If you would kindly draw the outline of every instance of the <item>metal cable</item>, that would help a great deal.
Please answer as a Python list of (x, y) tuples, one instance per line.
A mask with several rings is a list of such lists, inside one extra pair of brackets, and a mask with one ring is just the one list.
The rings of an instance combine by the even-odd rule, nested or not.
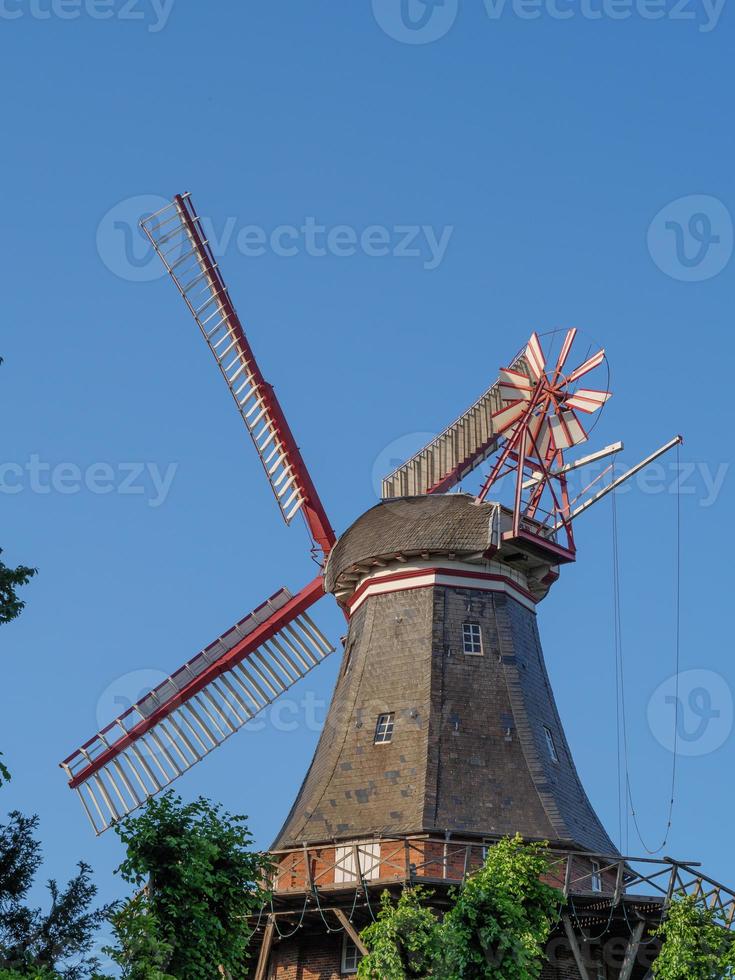
[[(666, 828), (663, 840), (657, 848), (650, 848), (644, 839), (641, 831), (633, 796), (630, 773), (622, 634), (619, 545), (616, 493), (611, 494), (612, 504), (614, 636), (616, 665), (616, 676), (618, 684), (617, 700), (622, 724), (622, 742), (625, 766), (626, 815), (628, 804), (636, 833), (641, 844), (649, 855), (659, 854), (667, 845), (672, 828), (676, 794), (676, 786), (678, 766), (680, 690), (681, 618), (681, 495), (677, 477), (676, 492), (676, 512), (675, 609), (675, 687), (674, 740), (671, 786)], [(680, 450), (677, 444), (677, 475), (680, 471)], [(619, 760), (618, 764), (619, 798), (620, 805), (621, 775)], [(626, 818), (626, 850), (628, 850), (628, 826)], [(617, 751), (620, 753), (620, 731)]]

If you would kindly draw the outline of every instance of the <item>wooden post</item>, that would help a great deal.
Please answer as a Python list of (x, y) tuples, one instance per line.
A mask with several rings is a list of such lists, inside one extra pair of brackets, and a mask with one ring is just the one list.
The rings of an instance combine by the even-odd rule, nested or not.
[(569, 855), (567, 855), (566, 862), (565, 877), (563, 889), (563, 894), (566, 899), (569, 895), (572, 873), (572, 864), (573, 858)]
[(624, 875), (625, 862), (621, 859), (618, 864), (618, 865), (613, 903), (616, 906), (620, 902), (622, 890)]
[(364, 892), (365, 890), (365, 884), (362, 873), (359, 850), (359, 847), (356, 843), (353, 847), (353, 859), (355, 872), (358, 884), (362, 885)]
[(566, 934), (578, 969), (580, 974), (581, 980), (590, 980), (589, 973), (582, 957), (581, 951), (571, 922), (568, 915), (564, 914), (562, 918)]
[(630, 980), (645, 926), (645, 921), (641, 919), (636, 926), (630, 939), (619, 977), (619, 980)]
[(341, 925), (356, 947), (362, 956), (368, 955), (368, 951), (361, 939), (359, 934), (342, 910), (335, 908), (334, 911)]
[(269, 915), (268, 922), (266, 926), (255, 975), (253, 980), (266, 980), (267, 971), (269, 963), (275, 927), (275, 921), (273, 916)]
[(306, 880), (309, 890), (312, 894), (316, 894), (316, 888), (311, 869), (310, 858), (309, 851), (305, 842), (303, 845), (303, 859), (305, 863), (305, 872)]

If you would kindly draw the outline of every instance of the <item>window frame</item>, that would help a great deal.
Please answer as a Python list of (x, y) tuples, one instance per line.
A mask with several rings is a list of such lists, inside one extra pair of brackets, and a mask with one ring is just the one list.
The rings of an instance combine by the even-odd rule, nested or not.
[(603, 892), (603, 881), (600, 861), (591, 860), (591, 889), (595, 894), (599, 894)]
[[(463, 622), (462, 627), (462, 649), (464, 654), (468, 656), (484, 656), (484, 648), (481, 623), (472, 622)], [(467, 634), (469, 630), (471, 634), (469, 638)], [(474, 635), (476, 630), (476, 640)], [(479, 646), (479, 650), (474, 648)], [(468, 643), (470, 647), (468, 650)]]
[(552, 729), (546, 725), (543, 725), (543, 730), (549, 756), (551, 760), (554, 764), (559, 764), (559, 754), (556, 745)]
[(395, 731), (395, 712), (384, 712), (379, 714), (375, 724), (373, 743), (375, 745), (386, 745), (392, 742)]
[(349, 642), (345, 652), (344, 661), (341, 678), (344, 678), (348, 676), (351, 670), (352, 665), (353, 649), (355, 644), (354, 640)]
[[(359, 968), (359, 963), (361, 958), (359, 949), (346, 932), (343, 935), (341, 955), (341, 975), (356, 975)], [(354, 957), (354, 968), (348, 964), (348, 953), (351, 961)]]

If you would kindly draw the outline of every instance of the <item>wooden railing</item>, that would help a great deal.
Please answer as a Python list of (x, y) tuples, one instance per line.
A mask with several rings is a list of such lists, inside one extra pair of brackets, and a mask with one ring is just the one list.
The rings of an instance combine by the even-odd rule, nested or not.
[[(496, 840), (468, 841), (426, 836), (358, 840), (352, 843), (308, 846), (273, 852), (275, 866), (269, 886), (276, 896), (309, 892), (319, 893), (360, 888), (383, 888), (391, 884), (457, 884), (482, 866), (488, 849)], [(548, 848), (549, 872), (544, 877), (549, 884), (560, 889), (565, 896), (598, 896), (607, 906), (616, 905), (623, 896), (649, 898), (664, 908), (675, 898), (691, 896), (697, 903), (716, 910), (730, 929), (735, 924), (735, 891), (703, 873), (696, 863), (664, 859), (603, 855)]]

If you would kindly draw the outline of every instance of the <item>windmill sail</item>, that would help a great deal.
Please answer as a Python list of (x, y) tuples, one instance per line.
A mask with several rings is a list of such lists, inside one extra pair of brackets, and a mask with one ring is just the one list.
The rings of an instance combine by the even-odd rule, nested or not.
[(324, 594), (321, 576), (294, 597), (284, 588), (218, 638), (61, 763), (97, 834), (131, 812), (188, 770), (332, 653), (334, 649), (307, 613), (307, 609)]
[(141, 226), (184, 299), (218, 365), (250, 434), (285, 522), (289, 524), (301, 510), (314, 539), (326, 555), (336, 538), (273, 389), (264, 379), (233, 305), (217, 264), (201, 229), (201, 224), (190, 195), (176, 195), (171, 204), (141, 221)]
[[(521, 378), (525, 379), (530, 392), (532, 374), (526, 356), (520, 356), (513, 364), (509, 373), (505, 373), (461, 416), (418, 453), (395, 470), (383, 480), (382, 495), (384, 499), (433, 493), (445, 493), (460, 482), (497, 449), (501, 430), (492, 416), (504, 408), (503, 396), (512, 377), (519, 386)], [(519, 401), (518, 407), (510, 413), (519, 419), (525, 410), (522, 399), (526, 398), (526, 387), (515, 396)]]

